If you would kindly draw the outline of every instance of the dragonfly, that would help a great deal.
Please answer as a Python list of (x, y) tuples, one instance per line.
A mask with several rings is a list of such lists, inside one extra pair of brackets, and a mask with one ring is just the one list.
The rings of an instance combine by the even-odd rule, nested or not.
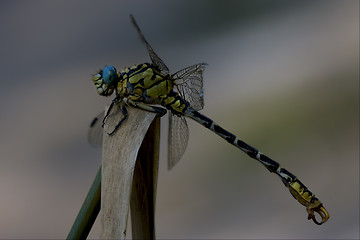
[[(273, 160), (220, 126), (211, 119), (199, 112), (204, 107), (203, 90), (203, 73), (207, 64), (201, 63), (187, 67), (171, 75), (167, 66), (156, 53), (145, 38), (134, 18), (131, 14), (130, 19), (141, 40), (145, 44), (152, 63), (137, 64), (118, 72), (114, 66), (108, 65), (94, 75), (92, 80), (100, 96), (111, 96), (115, 91), (115, 97), (112, 101), (106, 113), (100, 113), (91, 123), (88, 135), (90, 144), (97, 146), (101, 145), (102, 141), (103, 127), (114, 105), (118, 105), (123, 116), (112, 131), (106, 134), (114, 135), (128, 116), (127, 107), (133, 107), (156, 113), (160, 117), (169, 112), (168, 159), (168, 168), (172, 169), (180, 160), (188, 144), (189, 132), (186, 117), (192, 119), (219, 136), (245, 153), (251, 158), (259, 162), (271, 172), (279, 176), (285, 186), (299, 203), (306, 207), (308, 218), (313, 220), (316, 224), (321, 225), (329, 219), (329, 215), (322, 203), (296, 176), (284, 168), (277, 162)], [(320, 215), (321, 221), (317, 219), (316, 215)]]

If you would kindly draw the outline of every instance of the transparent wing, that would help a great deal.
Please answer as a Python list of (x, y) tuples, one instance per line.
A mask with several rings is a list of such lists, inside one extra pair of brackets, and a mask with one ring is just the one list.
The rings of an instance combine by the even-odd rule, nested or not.
[(188, 128), (185, 117), (181, 115), (182, 116), (178, 116), (173, 114), (169, 114), (169, 125), (168, 148), (168, 167), (169, 171), (171, 169), (178, 163), (186, 148), (188, 143), (189, 133)]
[(104, 111), (103, 111), (94, 118), (90, 125), (90, 127), (88, 131), (88, 142), (94, 147), (101, 147), (102, 145), (103, 138), (103, 134), (102, 121), (104, 117)]
[(175, 86), (174, 90), (178, 92), (182, 98), (189, 102), (192, 107), (197, 111), (202, 109), (204, 105), (203, 94), (203, 77), (202, 75), (206, 65), (206, 63), (201, 63), (199, 64), (193, 65), (179, 71), (172, 75), (175, 82)]
[(143, 35), (133, 16), (134, 15), (130, 15), (130, 19), (132, 23), (136, 29), (139, 35), (141, 40), (146, 46), (151, 59), (153, 63), (154, 64), (160, 68), (164, 74), (168, 74), (169, 73), (169, 69), (168, 68), (165, 64), (158, 56), (154, 51)]

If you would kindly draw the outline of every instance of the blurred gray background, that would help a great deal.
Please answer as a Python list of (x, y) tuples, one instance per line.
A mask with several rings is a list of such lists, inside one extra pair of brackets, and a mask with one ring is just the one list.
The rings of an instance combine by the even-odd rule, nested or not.
[[(146, 51), (129, 20), (129, 14), (133, 13), (150, 44), (173, 72), (199, 62), (209, 63), (204, 75), (205, 107), (202, 112), (297, 175), (324, 204), (331, 217), (325, 225), (318, 226), (307, 220), (306, 209), (294, 200), (278, 178), (246, 155), (200, 125), (189, 120), (190, 136), (189, 146), (180, 163), (171, 171), (167, 171), (167, 116), (162, 119), (161, 150), (156, 211), (156, 234), (158, 238), (238, 238), (358, 239), (359, 233), (359, 1), (147, 1), (0, 1), (0, 59), (1, 77), (0, 100), (0, 238), (65, 238), (69, 231), (100, 165), (101, 150), (92, 148), (87, 142), (87, 132), (90, 122), (112, 99), (98, 96), (90, 76), (107, 64), (115, 65), (120, 70), (126, 66), (150, 61)], [(97, 238), (100, 230), (98, 220), (89, 237)]]

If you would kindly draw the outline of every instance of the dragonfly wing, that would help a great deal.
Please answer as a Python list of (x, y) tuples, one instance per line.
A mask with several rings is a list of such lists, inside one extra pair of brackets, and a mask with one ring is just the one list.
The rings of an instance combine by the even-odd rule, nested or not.
[(168, 167), (169, 171), (171, 169), (178, 163), (186, 148), (188, 143), (189, 133), (188, 128), (185, 117), (181, 115), (182, 116), (178, 116), (173, 114), (169, 114), (169, 125), (168, 148)]
[(169, 69), (168, 68), (165, 64), (158, 56), (147, 41), (142, 33), (133, 16), (134, 15), (130, 15), (130, 18), (132, 23), (136, 29), (139, 35), (141, 40), (146, 46), (151, 59), (153, 63), (154, 64), (160, 68), (164, 74), (168, 74), (169, 73)]
[(102, 121), (104, 117), (104, 111), (103, 111), (94, 118), (90, 125), (90, 127), (88, 131), (88, 142), (94, 147), (101, 147), (102, 145), (103, 138), (103, 134)]
[(192, 108), (198, 111), (202, 109), (204, 105), (203, 94), (203, 77), (202, 75), (206, 65), (206, 63), (199, 63), (201, 64), (196, 64), (188, 67), (179, 71), (172, 75), (175, 82), (175, 86), (174, 90), (178, 92), (182, 98), (189, 102)]

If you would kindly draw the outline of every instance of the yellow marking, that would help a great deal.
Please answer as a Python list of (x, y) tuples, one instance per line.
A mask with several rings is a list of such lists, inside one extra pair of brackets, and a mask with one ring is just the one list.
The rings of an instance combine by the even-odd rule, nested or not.
[(165, 104), (166, 105), (167, 105), (174, 101), (176, 99), (173, 97), (168, 97), (163, 100)]
[(162, 81), (157, 84), (146, 90), (146, 95), (150, 97), (151, 98), (156, 99), (160, 97), (161, 96), (166, 95), (171, 91), (165, 86), (167, 85), (166, 81)]
[(128, 83), (134, 84), (138, 83), (141, 78), (143, 77), (141, 73), (137, 74), (136, 74), (130, 77), (128, 81), (130, 82)]
[(138, 89), (134, 89), (133, 94), (138, 95), (142, 95), (143, 91), (142, 89), (136, 88)]
[(182, 112), (185, 107), (185, 104), (181, 104), (180, 100), (175, 101), (172, 105), (171, 103), (171, 107), (175, 110), (179, 112)]
[(141, 97), (142, 96), (136, 95), (130, 95), (128, 98), (128, 99), (133, 101), (134, 102), (138, 102)]
[(302, 186), (296, 181), (289, 184), (289, 189), (291, 193), (294, 197), (296, 199), (303, 205), (309, 204), (314, 195), (312, 194), (310, 195), (309, 191), (304, 191), (305, 189), (300, 187)]

